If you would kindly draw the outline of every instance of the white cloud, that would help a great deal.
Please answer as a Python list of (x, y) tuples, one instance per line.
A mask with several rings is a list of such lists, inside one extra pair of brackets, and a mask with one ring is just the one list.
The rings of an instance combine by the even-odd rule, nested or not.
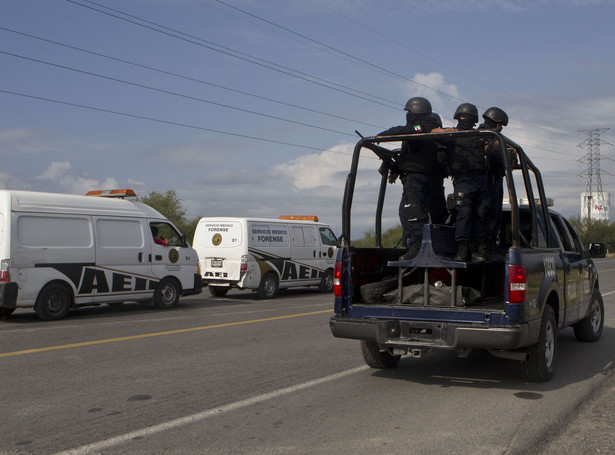
[(52, 162), (48, 168), (40, 175), (36, 177), (39, 180), (49, 180), (53, 182), (56, 191), (66, 192), (74, 194), (84, 194), (91, 190), (104, 189), (111, 189), (119, 187), (116, 179), (109, 177), (101, 181), (96, 179), (87, 177), (87, 175), (76, 175), (69, 173), (72, 165), (68, 162)]
[(275, 166), (274, 170), (281, 173), (288, 175), (296, 188), (301, 189), (312, 189), (320, 187), (325, 187), (336, 186), (339, 179), (339, 173), (348, 171), (349, 167), (350, 159), (352, 155), (354, 144), (344, 144), (332, 147), (322, 153), (306, 155), (300, 157), (292, 161)]
[(40, 175), (36, 177), (39, 180), (58, 180), (65, 176), (71, 166), (69, 162), (52, 162), (48, 168)]

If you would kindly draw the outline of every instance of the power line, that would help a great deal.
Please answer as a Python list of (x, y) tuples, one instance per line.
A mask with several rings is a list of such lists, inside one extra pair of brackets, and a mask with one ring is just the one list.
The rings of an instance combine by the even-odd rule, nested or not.
[[(199, 46), (213, 51), (247, 62), (317, 85), (392, 109), (399, 110), (399, 103), (394, 101), (383, 98), (340, 84), (330, 81), (256, 57), (224, 46), (160, 25), (96, 3), (88, 0), (80, 0), (136, 19), (143, 22), (145, 24), (79, 3), (74, 0), (65, 0), (68, 2), (117, 19)], [(161, 29), (171, 30), (173, 33), (162, 30)], [(185, 36), (178, 36), (177, 34)]]
[[(461, 102), (467, 102), (467, 101), (453, 95), (421, 83), (375, 64), (321, 42), (313, 39), (303, 34), (299, 33), (256, 15), (229, 4), (221, 0), (214, 0), (249, 16), (257, 19), (292, 34), (341, 54), (370, 67), (375, 68), (385, 73), (410, 82)], [(574, 138), (574, 137), (542, 126), (529, 123), (519, 120), (515, 120), (522, 124), (564, 136)], [(477, 106), (483, 109), (487, 109), (483, 106)], [(86, 2), (91, 0), (82, 0)]]
[(286, 106), (334, 118), (351, 122), (384, 129), (385, 127), (338, 115), (321, 111), (259, 95), (206, 81), (157, 68), (125, 60), (108, 55), (77, 47), (45, 38), (10, 29), (0, 26), (1, 30), (20, 35), (70, 49), (111, 60), (125, 64), (172, 76), (194, 82), (232, 92)]
[(230, 109), (277, 120), (290, 123), (343, 135), (354, 137), (354, 134), (335, 130), (288, 119), (232, 106), (196, 97), (174, 92), (120, 79), (66, 66), (7, 52), (0, 50), (0, 54), (8, 55), (14, 57), (67, 70), (112, 81), (141, 88), (187, 99)]
[(306, 149), (322, 152), (326, 152), (350, 155), (349, 153), (339, 152), (331, 150), (299, 144), (291, 143), (231, 132), (182, 123), (178, 122), (140, 115), (122, 112), (101, 108), (53, 99), (27, 94), (6, 90), (0, 89), (0, 93), (3, 93), (57, 104), (116, 115), (150, 121), (164, 124), (217, 133), (248, 139)]

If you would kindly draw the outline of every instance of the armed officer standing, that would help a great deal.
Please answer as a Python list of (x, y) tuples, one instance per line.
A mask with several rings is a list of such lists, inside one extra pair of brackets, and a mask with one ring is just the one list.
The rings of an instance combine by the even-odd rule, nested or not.
[[(501, 227), (502, 219), (503, 187), (503, 181), (505, 174), (505, 167), (501, 147), (498, 140), (494, 138), (487, 141), (486, 147), (489, 165), (489, 170), (487, 176), (487, 185), (488, 193), (490, 197), (491, 215), (487, 221), (487, 241), (489, 245), (489, 252), (496, 251), (496, 241)], [(484, 123), (480, 124), (478, 130), (488, 130), (501, 132), (502, 128), (508, 124), (508, 116), (503, 110), (497, 107), (489, 107), (483, 114)]]
[[(452, 175), (457, 216), (455, 222), (455, 239), (459, 247), (453, 260), (466, 262), (470, 257), (470, 242), (474, 241), (478, 242), (478, 251), (471, 259), (478, 261), (484, 260), (487, 253), (487, 232), (485, 223), (489, 206), (489, 199), (487, 185), (487, 163), (484, 142), (478, 138), (467, 137), (457, 139), (448, 146), (448, 154), (449, 168)], [(456, 129), (462, 131), (473, 130), (478, 120), (478, 111), (475, 105), (468, 103), (462, 103), (456, 110), (454, 117), (458, 122)]]
[[(439, 161), (435, 143), (426, 140), (424, 141), (403, 142), (399, 159), (403, 189), (402, 197), (399, 208), (399, 214), (403, 232), (403, 237), (409, 250), (398, 259), (409, 260), (416, 256), (420, 249), (422, 238), (423, 225), (429, 222), (430, 218), (433, 224), (444, 224), (447, 214), (443, 180), (447, 173), (443, 162)], [(422, 97), (412, 97), (405, 105), (407, 125), (394, 127), (379, 134), (378, 136), (385, 136), (406, 134), (427, 133), (442, 126), (441, 120), (438, 114), (432, 112), (431, 102)]]

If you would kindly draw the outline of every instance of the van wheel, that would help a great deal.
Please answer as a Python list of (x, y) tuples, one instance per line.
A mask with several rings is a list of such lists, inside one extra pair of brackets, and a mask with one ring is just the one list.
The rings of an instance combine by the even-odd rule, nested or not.
[(72, 294), (66, 286), (58, 283), (51, 283), (44, 287), (37, 297), (34, 309), (39, 319), (44, 320), (54, 320), (66, 317), (70, 309), (72, 302)]
[(262, 299), (271, 299), (277, 294), (278, 290), (278, 280), (275, 274), (268, 272), (262, 279), (260, 285), (257, 291), (258, 297)]
[(177, 281), (171, 278), (165, 278), (159, 282), (154, 295), (154, 305), (156, 308), (165, 309), (177, 306), (180, 295), (180, 289)]
[(212, 285), (208, 286), (210, 294), (213, 296), (218, 297), (223, 297), (228, 293), (229, 289), (228, 287), (216, 286), (210, 286)]
[(590, 305), (590, 312), (587, 317), (575, 324), (573, 326), (574, 333), (578, 341), (589, 342), (595, 342), (601, 337), (604, 321), (604, 311), (603, 300), (599, 290), (595, 289), (593, 293)]
[(320, 284), (319, 285), (319, 291), (325, 293), (329, 293), (333, 291), (334, 284), (333, 281), (333, 272), (331, 269), (327, 269), (323, 277)]
[(533, 382), (545, 382), (552, 378), (554, 370), (555, 359), (557, 344), (557, 330), (555, 314), (551, 306), (546, 305), (543, 315), (541, 325), (538, 342), (534, 345), (527, 348), (527, 360), (522, 363), (522, 371), (524, 379)]
[(361, 340), (361, 346), (362, 354), (365, 362), (369, 367), (379, 369), (388, 369), (396, 367), (401, 357), (400, 355), (393, 355), (386, 351), (381, 351), (379, 345), (374, 341)]

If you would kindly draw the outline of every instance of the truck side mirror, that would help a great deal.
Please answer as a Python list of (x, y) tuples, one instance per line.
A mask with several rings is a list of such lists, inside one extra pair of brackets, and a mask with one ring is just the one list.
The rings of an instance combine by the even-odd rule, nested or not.
[(602, 258), (606, 257), (606, 244), (601, 242), (594, 242), (589, 244), (588, 248), (590, 256), (593, 257), (598, 258)]

